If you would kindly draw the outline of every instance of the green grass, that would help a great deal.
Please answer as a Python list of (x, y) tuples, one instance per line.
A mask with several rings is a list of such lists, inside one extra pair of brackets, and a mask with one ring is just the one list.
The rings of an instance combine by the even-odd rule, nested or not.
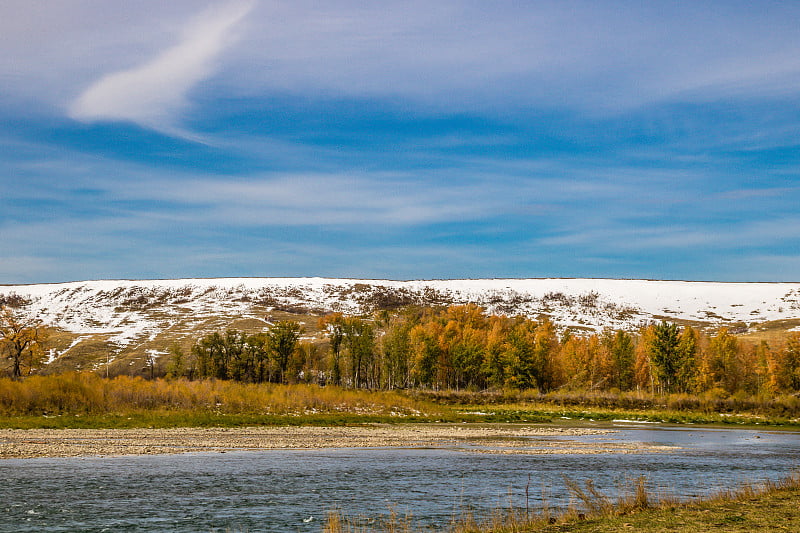
[(13, 429), (102, 429), (201, 427), (246, 427), (269, 426), (333, 426), (375, 424), (444, 423), (512, 423), (516, 422), (543, 423), (551, 422), (550, 418), (521, 417), (501, 415), (480, 416), (460, 413), (454, 410), (427, 415), (396, 416), (376, 414), (364, 414), (343, 412), (294, 415), (271, 415), (248, 413), (225, 413), (196, 410), (142, 410), (122, 413), (92, 414), (72, 414), (37, 416), (30, 415), (0, 416), (0, 428)]
[(567, 408), (545, 404), (514, 404), (516, 405), (462, 406), (457, 409), (466, 412), (484, 411), (484, 421), (525, 422), (548, 421), (552, 422), (571, 421), (595, 421), (608, 422), (614, 420), (626, 420), (675, 424), (689, 424), (723, 426), (739, 426), (778, 427), (788, 429), (800, 429), (800, 420), (781, 417), (767, 417), (745, 413), (734, 414), (722, 413), (710, 413), (690, 411), (679, 411), (657, 408), (642, 410), (606, 409), (589, 407), (585, 409)]

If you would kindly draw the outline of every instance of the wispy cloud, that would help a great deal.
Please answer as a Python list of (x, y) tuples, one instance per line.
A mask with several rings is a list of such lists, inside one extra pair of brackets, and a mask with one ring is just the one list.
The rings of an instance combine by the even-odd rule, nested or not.
[(214, 73), (216, 59), (231, 41), (235, 27), (252, 10), (253, 2), (224, 5), (205, 11), (187, 25), (179, 42), (143, 65), (106, 75), (94, 83), (74, 101), (69, 110), (71, 117), (83, 121), (129, 121), (148, 127), (168, 130), (176, 127), (176, 118), (187, 104), (187, 94), (196, 84)]
[(463, 220), (476, 220), (492, 216), (507, 209), (514, 189), (506, 183), (488, 187), (486, 183), (436, 185), (425, 180), (436, 173), (427, 173), (423, 176), (407, 173), (288, 173), (245, 177), (187, 177), (167, 184), (158, 178), (133, 181), (113, 186), (115, 198), (135, 201), (166, 202), (179, 206), (181, 211), (199, 212), (206, 221), (214, 220), (228, 224), (251, 226), (279, 225), (288, 226), (335, 225), (353, 226), (378, 224), (404, 227)]
[[(559, 2), (505, 3), (490, 9), (478, 3), (453, 0), (367, 3), (303, 1), (225, 4), (204, 12), (185, 28), (178, 42), (144, 63), (142, 58), (164, 43), (166, 29), (197, 7), (197, 2), (178, 0), (169, 3), (145, 1), (110, 7), (93, 2), (72, 0), (32, 8), (29, 2), (3, 2), (0, 7), (0, 75), (16, 100), (24, 93), (40, 93), (57, 84), (56, 99), (91, 84), (70, 107), (71, 115), (82, 120), (132, 120), (142, 124), (173, 116), (185, 103), (187, 90), (214, 72), (224, 73), (214, 82), (230, 96), (258, 98), (270, 94), (334, 97), (397, 98), (427, 109), (492, 112), (504, 110), (567, 108), (593, 112), (629, 110), (661, 103), (713, 101), (733, 97), (791, 97), (800, 88), (800, 38), (796, 31), (797, 5), (772, 1), (768, 8), (742, 2), (722, 10), (713, 3), (684, 3), (661, 7), (649, 4), (580, 2), (569, 8)], [(245, 16), (254, 29), (243, 35), (237, 46), (227, 46)], [(119, 69), (119, 65), (138, 65), (93, 80), (94, 68)], [(225, 65), (213, 64), (224, 49)]]

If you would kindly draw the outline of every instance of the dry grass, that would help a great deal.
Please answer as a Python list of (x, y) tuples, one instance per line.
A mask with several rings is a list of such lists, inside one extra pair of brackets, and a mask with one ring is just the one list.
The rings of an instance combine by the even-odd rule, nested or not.
[(782, 320), (765, 322), (753, 325), (747, 332), (737, 336), (740, 338), (751, 341), (755, 343), (765, 341), (773, 345), (781, 345), (786, 339), (788, 334), (793, 328), (800, 327), (800, 319), (788, 319)]
[[(115, 333), (89, 334), (77, 334), (51, 327), (47, 328), (48, 338), (47, 348), (61, 355), (52, 363), (40, 369), (39, 373), (50, 374), (77, 370), (82, 371), (94, 370), (105, 374), (107, 369), (111, 376), (122, 375), (136, 375), (147, 377), (150, 371), (146, 363), (146, 354), (152, 350), (160, 354), (156, 361), (156, 375), (165, 375), (171, 347), (178, 347), (188, 354), (197, 339), (209, 333), (234, 328), (250, 334), (263, 332), (267, 327), (267, 322), (259, 318), (241, 318), (222, 315), (197, 317), (190, 309), (178, 307), (171, 310), (155, 307), (149, 307), (141, 311), (147, 319), (163, 326), (156, 336), (144, 335), (131, 344), (120, 346), (111, 341)], [(254, 304), (252, 311), (254, 316), (267, 318), (271, 321), (294, 320), (302, 324), (309, 341), (318, 344), (325, 343), (325, 332), (318, 329), (318, 314), (298, 314), (275, 310)]]
[[(581, 484), (571, 480), (565, 480), (573, 501), (567, 509), (553, 510), (546, 505), (536, 510), (508, 508), (496, 510), (484, 519), (476, 519), (470, 511), (454, 518), (445, 530), (449, 533), (503, 533), (587, 531), (606, 533), (628, 530), (643, 531), (744, 531), (760, 529), (800, 530), (800, 509), (796, 504), (800, 491), (800, 471), (776, 482), (768, 481), (761, 484), (746, 484), (735, 489), (723, 490), (706, 498), (682, 501), (673, 496), (654, 494), (647, 489), (645, 479), (640, 477), (632, 481), (615, 500), (597, 489), (592, 481), (588, 480)], [(330, 513), (323, 531), (329, 533), (408, 532), (430, 529), (416, 527), (411, 516), (399, 517), (394, 513), (384, 520), (370, 520), (364, 516), (350, 518), (338, 510)]]
[(640, 391), (559, 391), (543, 394), (534, 389), (523, 391), (508, 390), (487, 392), (453, 391), (412, 391), (411, 395), (417, 398), (447, 405), (487, 409), (498, 412), (517, 412), (521, 413), (578, 416), (584, 410), (592, 419), (631, 418), (678, 423), (684, 422), (703, 423), (766, 423), (785, 424), (793, 419), (800, 418), (800, 395), (794, 394), (766, 395), (718, 395), (711, 392), (700, 394), (676, 394), (663, 395)]
[(351, 517), (347, 517), (339, 510), (334, 510), (329, 513), (323, 528), (323, 533), (366, 533), (378, 531), (385, 533), (411, 533), (415, 531), (413, 523), (413, 517), (409, 515), (400, 516), (393, 507), (390, 507), (388, 517), (377, 519), (371, 519), (365, 516)]
[(322, 413), (351, 413), (396, 416), (418, 415), (430, 406), (395, 392), (377, 392), (310, 385), (248, 384), (230, 381), (208, 380), (193, 381), (183, 380), (147, 380), (137, 377), (119, 376), (112, 379), (104, 379), (92, 373), (73, 373), (44, 376), (31, 376), (23, 380), (0, 379), (0, 416), (62, 415), (73, 414), (91, 415), (137, 411), (193, 410), (231, 414), (300, 415)]

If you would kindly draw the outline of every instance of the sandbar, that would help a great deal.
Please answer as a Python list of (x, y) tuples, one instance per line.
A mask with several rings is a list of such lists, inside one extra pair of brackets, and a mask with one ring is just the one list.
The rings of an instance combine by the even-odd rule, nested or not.
[(583, 428), (471, 424), (368, 424), (355, 426), (327, 427), (300, 426), (229, 428), (107, 429), (0, 429), (0, 459), (48, 457), (73, 457), (137, 455), (294, 449), (388, 447), (424, 448), (429, 447), (453, 447), (467, 452), (529, 454), (568, 453), (584, 454), (603, 453), (634, 453), (660, 450), (642, 443), (626, 443), (600, 440), (589, 442), (571, 439), (593, 435), (612, 434), (611, 430)]

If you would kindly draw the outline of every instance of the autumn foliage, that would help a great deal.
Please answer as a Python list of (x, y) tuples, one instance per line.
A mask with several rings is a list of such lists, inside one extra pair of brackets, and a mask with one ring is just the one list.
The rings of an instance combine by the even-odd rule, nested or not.
[[(406, 308), (394, 312), (382, 311), (372, 317), (350, 317), (335, 313), (319, 319), (319, 327), (327, 333), (327, 346), (297, 340), (297, 324), (281, 323), (263, 337), (264, 357), (269, 370), (254, 380), (252, 373), (242, 376), (244, 381), (262, 381), (265, 374), (273, 381), (334, 384), (352, 388), (452, 390), (536, 390), (543, 393), (554, 391), (621, 392), (636, 391), (660, 394), (707, 394), (722, 398), (736, 394), (780, 394), (800, 391), (800, 332), (790, 333), (782, 344), (745, 342), (725, 328), (710, 332), (666, 322), (648, 324), (634, 332), (605, 330), (598, 333), (560, 331), (545, 317), (538, 319), (489, 315), (475, 304), (442, 308)], [(202, 353), (201, 348), (224, 339), (218, 333), (199, 340), (194, 353)], [(292, 349), (279, 353), (272, 346), (288, 335)], [(245, 345), (248, 341), (229, 331), (228, 338)]]
[[(780, 395), (800, 392), (800, 332), (790, 332), (780, 343), (754, 342), (740, 338), (725, 328), (712, 331), (665, 322), (647, 324), (635, 331), (606, 330), (599, 332), (560, 330), (546, 317), (531, 318), (489, 315), (476, 305), (455, 305), (447, 307), (408, 307), (393, 311), (381, 311), (372, 316), (347, 316), (337, 313), (319, 318), (318, 328), (326, 339), (304, 337), (304, 328), (294, 321), (280, 321), (261, 333), (249, 334), (233, 329), (200, 337), (187, 354), (176, 348), (169, 362), (160, 370), (169, 378), (194, 380), (207, 378), (256, 384), (265, 383), (335, 385), (351, 389), (409, 389), (470, 391), (505, 390), (549, 392), (625, 393), (634, 392), (670, 395), (705, 395), (721, 399), (737, 395)], [(20, 368), (30, 370), (33, 361), (44, 353), (36, 325), (31, 325), (20, 338), (29, 342), (24, 350), (17, 349), (13, 330), (0, 332), (5, 354), (19, 354)], [(16, 315), (5, 309), (4, 323), (11, 324)]]

